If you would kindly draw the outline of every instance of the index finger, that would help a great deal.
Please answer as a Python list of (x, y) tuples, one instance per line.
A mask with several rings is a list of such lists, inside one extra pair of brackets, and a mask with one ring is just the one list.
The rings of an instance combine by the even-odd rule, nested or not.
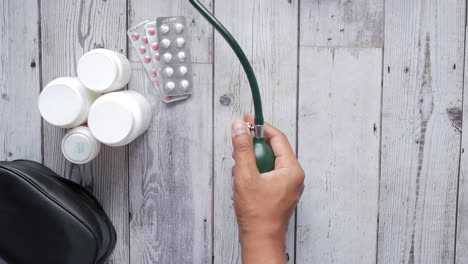
[[(264, 134), (265, 138), (269, 141), (270, 146), (271, 146), (274, 153), (277, 158), (288, 158), (295, 159), (295, 155), (293, 150), (287, 138), (284, 133), (265, 122), (264, 127)], [(254, 117), (251, 113), (244, 114), (244, 120), (250, 123), (254, 124)]]

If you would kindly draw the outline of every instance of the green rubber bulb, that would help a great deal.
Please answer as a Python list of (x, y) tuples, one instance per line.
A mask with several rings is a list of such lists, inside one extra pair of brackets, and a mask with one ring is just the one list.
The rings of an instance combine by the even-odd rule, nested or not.
[(254, 137), (253, 140), (256, 162), (259, 172), (262, 173), (268, 172), (273, 170), (275, 165), (275, 157), (273, 152), (271, 148), (266, 142), (264, 138)]

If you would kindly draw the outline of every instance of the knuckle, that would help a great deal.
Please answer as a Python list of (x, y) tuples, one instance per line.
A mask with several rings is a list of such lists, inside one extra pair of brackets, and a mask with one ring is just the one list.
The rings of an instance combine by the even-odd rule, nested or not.
[(234, 179), (239, 178), (237, 177), (239, 174), (239, 167), (238, 165), (234, 165), (232, 168), (232, 175)]
[(297, 163), (296, 170), (296, 174), (299, 180), (300, 178), (301, 182), (303, 182), (305, 177), (305, 172), (303, 168), (302, 167), (298, 161)]
[(303, 169), (301, 167), (299, 173), (299, 180), (300, 178), (301, 182), (304, 182), (305, 178), (305, 173)]
[(279, 131), (279, 136), (284, 139), (287, 140), (287, 136), (286, 135), (283, 131)]
[(240, 152), (239, 153), (251, 151), (253, 147), (251, 142), (250, 139), (245, 139), (245, 138), (237, 142), (236, 147), (236, 152)]
[(280, 135), (284, 138), (287, 138), (286, 134), (282, 131), (280, 131)]
[(232, 185), (232, 188), (234, 192), (239, 189), (241, 184), (238, 179), (234, 178)]
[(232, 187), (234, 190), (239, 188), (241, 184), (242, 179), (241, 178), (236, 171), (236, 169), (233, 169), (234, 173), (233, 172), (234, 176), (233, 178), (232, 176)]

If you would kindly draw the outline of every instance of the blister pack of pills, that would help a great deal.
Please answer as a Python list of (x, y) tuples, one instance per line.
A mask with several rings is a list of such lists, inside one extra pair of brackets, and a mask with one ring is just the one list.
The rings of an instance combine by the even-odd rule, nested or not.
[(165, 96), (173, 96), (190, 95), (193, 91), (193, 79), (190, 50), (188, 40), (187, 26), (185, 17), (178, 16), (176, 17), (161, 17), (156, 19), (159, 54), (160, 58), (160, 76), (161, 86)]
[[(153, 22), (148, 21), (144, 21), (133, 27), (128, 30), (128, 36), (131, 41), (133, 47), (137, 53), (139, 58), (142, 63), (145, 70), (151, 81), (151, 82), (157, 91), (158, 95), (163, 102), (168, 103), (177, 101), (182, 100), (187, 98), (187, 96), (176, 96), (166, 95), (160, 84), (160, 81), (158, 69), (160, 68), (159, 63), (159, 54), (156, 52), (154, 53), (150, 50), (155, 48), (158, 49), (158, 44), (159, 43), (155, 42), (157, 32), (155, 28), (146, 28), (146, 25)], [(148, 40), (151, 39), (152, 41)]]
[(155, 60), (155, 67), (156, 65), (158, 70), (160, 67), (159, 63), (160, 59), (159, 48), (158, 38), (157, 37), (156, 22), (150, 22), (145, 24), (145, 30), (147, 37), (151, 55)]

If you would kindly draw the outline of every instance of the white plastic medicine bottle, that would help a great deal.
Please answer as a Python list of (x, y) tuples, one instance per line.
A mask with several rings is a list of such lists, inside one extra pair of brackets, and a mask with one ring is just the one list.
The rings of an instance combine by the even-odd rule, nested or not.
[(127, 58), (123, 55), (117, 52), (105, 49), (94, 49), (83, 55), (80, 59), (77, 66), (77, 74), (82, 83), (90, 90), (100, 93), (105, 93), (123, 89), (128, 83), (131, 76), (131, 66)]
[(93, 135), (101, 142), (107, 145), (114, 146), (122, 146), (128, 144), (146, 131), (150, 125), (152, 117), (151, 112), (151, 106), (144, 96), (134, 91), (119, 91), (117, 92), (109, 93), (102, 96), (93, 104), (89, 112), (88, 125)]
[(61, 145), (63, 153), (67, 160), (73, 163), (78, 164), (84, 164), (89, 162), (93, 160), (99, 154), (101, 147), (101, 143), (97, 141), (90, 131), (88, 127), (81, 126), (73, 129), (68, 132), (64, 137)]
[(64, 77), (53, 80), (45, 87), (39, 96), (38, 105), (41, 116), (49, 123), (56, 126), (64, 128), (70, 128), (78, 126), (86, 122), (88, 116), (88, 112), (91, 105), (100, 95), (87, 89), (77, 78), (69, 77)]

